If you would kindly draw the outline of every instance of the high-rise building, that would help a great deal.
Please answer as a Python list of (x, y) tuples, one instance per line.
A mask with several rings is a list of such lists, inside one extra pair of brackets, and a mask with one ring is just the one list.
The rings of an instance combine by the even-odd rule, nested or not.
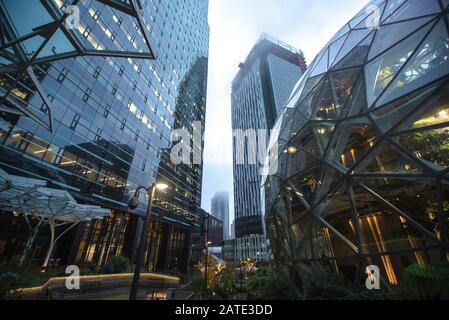
[[(263, 34), (248, 56), (245, 62), (240, 65), (240, 69), (232, 84), (232, 123), (233, 131), (240, 130), (244, 132), (262, 130), (269, 131), (284, 108), (294, 86), (300, 78), (306, 68), (305, 60), (302, 52), (268, 35)], [(242, 143), (234, 134), (234, 150), (233, 154), (234, 168), (235, 233), (236, 238), (263, 234), (263, 229), (261, 216), (262, 208), (260, 198), (260, 187), (261, 177), (259, 164), (237, 161), (240, 156), (238, 146)], [(258, 139), (265, 139), (261, 143), (267, 145), (269, 134), (264, 138), (259, 136)], [(260, 150), (256, 150), (255, 154), (259, 154)], [(243, 145), (247, 144), (243, 140)]]
[(231, 224), (231, 228), (230, 239), (234, 239), (235, 237), (235, 220), (233, 220), (233, 222)]
[(223, 242), (223, 222), (217, 218), (212, 215), (209, 215), (208, 226), (208, 234), (207, 238), (209, 243), (208, 245), (212, 247), (221, 247)]
[[(199, 242), (200, 220), (197, 209), (200, 205), (202, 165), (174, 165), (170, 160), (171, 130), (182, 128), (193, 134), (193, 121), (201, 123), (203, 132), (205, 118), (209, 38), (208, 13), (208, 0), (147, 0), (143, 1), (77, 1), (81, 21), (72, 29), (61, 23), (54, 39), (44, 43), (44, 49), (34, 57), (27, 74), (19, 77), (14, 73), (21, 68), (9, 67), (23, 56), (25, 60), (37, 52), (33, 46), (44, 42), (40, 38), (20, 44), (23, 55), (14, 55), (11, 49), (0, 51), (0, 93), (7, 96), (0, 100), (0, 168), (11, 174), (48, 181), (48, 186), (69, 191), (78, 202), (93, 204), (112, 209), (112, 215), (107, 219), (84, 222), (66, 234), (54, 251), (54, 256), (64, 264), (83, 263), (101, 266), (110, 256), (124, 255), (133, 260), (141, 231), (147, 233), (146, 267), (150, 270), (185, 270), (193, 258), (193, 248), (202, 249)], [(0, 2), (1, 24), (6, 24), (17, 39), (39, 25), (48, 25), (52, 17), (63, 16), (63, 11), (73, 1), (65, 0), (45, 1), (5, 0)], [(24, 243), (20, 217), (3, 206), (0, 210), (0, 260), (13, 259), (19, 255)], [(139, 186), (148, 186), (160, 179), (169, 185), (168, 191), (156, 195), (152, 220), (147, 230), (141, 230), (148, 200), (142, 191), (139, 209), (132, 212), (128, 209), (128, 201)], [(35, 244), (33, 261), (40, 263), (49, 235), (43, 232)], [(39, 33), (44, 40), (48, 31)], [(12, 87), (16, 78), (19, 84)]]
[[(449, 56), (448, 1), (372, 1), (341, 29), (320, 52), (292, 93), (292, 97), (278, 123), (284, 147), (275, 156), (283, 169), (276, 175), (267, 176), (265, 183), (266, 225), (275, 262), (280, 265), (292, 266), (301, 261), (320, 261), (345, 278), (345, 282), (358, 288), (365, 287), (367, 266), (376, 266), (383, 285), (400, 286), (405, 269), (413, 265), (424, 269), (426, 264), (447, 261), (448, 256), (449, 142)], [(378, 14), (379, 19), (372, 19), (373, 12)]]
[(243, 261), (249, 259), (260, 262), (268, 262), (268, 257), (266, 247), (266, 237), (263, 235), (251, 235), (251, 236), (240, 238), (235, 238), (235, 254), (234, 258), (236, 262)]
[(236, 240), (234, 239), (229, 239), (231, 240), (227, 240), (223, 241), (222, 252), (222, 259), (228, 263), (234, 266), (234, 267), (237, 266), (237, 262), (235, 258), (236, 255), (235, 250), (235, 246)]
[(235, 266), (240, 266), (241, 262), (249, 259), (261, 263), (269, 263), (269, 253), (267, 247), (266, 239), (265, 235), (252, 235), (250, 236), (232, 239), (223, 242), (222, 252), (222, 256), (224, 260), (231, 264)]
[(229, 239), (229, 192), (219, 192), (214, 195), (211, 201), (211, 213), (223, 222), (223, 239), (225, 240)]

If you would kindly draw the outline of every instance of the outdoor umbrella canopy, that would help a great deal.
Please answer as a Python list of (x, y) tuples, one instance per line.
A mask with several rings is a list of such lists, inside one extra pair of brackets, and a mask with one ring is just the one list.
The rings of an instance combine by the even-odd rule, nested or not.
[(8, 175), (5, 171), (0, 170), (0, 209), (11, 211), (16, 211), (39, 217), (52, 218), (69, 223), (81, 221), (88, 221), (94, 219), (101, 219), (106, 216), (110, 216), (110, 210), (95, 206), (78, 204), (77, 202), (69, 192), (62, 190), (44, 187), (47, 183), (42, 180), (32, 179), (21, 177)]
[[(0, 169), (0, 209), (23, 214), (25, 220), (29, 228), (30, 236), (25, 250), (29, 250), (40, 228), (45, 225), (49, 225), (51, 233), (50, 247), (44, 262), (44, 267), (48, 265), (52, 252), (57, 241), (65, 234), (79, 223), (83, 221), (90, 221), (96, 219), (103, 219), (111, 214), (110, 210), (98, 206), (78, 204), (71, 194), (65, 190), (46, 188), (46, 181), (10, 175)], [(60, 235), (56, 237), (56, 227), (69, 225)], [(37, 222), (34, 226), (30, 222), (30, 217), (34, 218)]]

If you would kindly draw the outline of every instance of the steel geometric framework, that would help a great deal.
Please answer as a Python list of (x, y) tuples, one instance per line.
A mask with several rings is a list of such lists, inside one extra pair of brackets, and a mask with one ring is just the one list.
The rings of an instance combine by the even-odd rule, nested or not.
[(293, 265), (298, 262), (316, 260), (327, 262), (355, 286), (362, 285), (367, 265), (377, 265), (380, 269), (384, 283), (391, 285), (399, 284), (403, 268), (414, 263), (422, 264), (448, 258), (449, 172), (449, 0), (389, 0), (372, 2), (343, 27), (321, 51), (297, 85), (283, 114), (276, 124), (279, 134), (271, 138), (270, 147), (277, 141), (280, 152), (273, 156), (270, 163), (278, 165), (277, 174), (266, 177), (264, 184), (265, 194), (265, 222), (275, 261), (283, 265)]
[[(119, 22), (125, 19), (131, 20), (135, 28), (134, 34), (127, 35), (133, 45), (120, 43), (109, 29), (103, 28), (107, 38), (101, 40), (95, 39), (88, 28), (76, 23), (76, 15), (80, 7), (80, 0), (0, 0), (0, 111), (28, 116), (49, 130), (53, 131), (52, 112), (51, 103), (39, 82), (39, 78), (36, 74), (42, 73), (42, 67), (51, 62), (64, 59), (82, 56), (117, 57), (143, 59), (154, 59), (155, 57), (151, 48), (145, 21), (142, 14), (143, 9), (140, 0), (90, 0), (96, 3), (96, 7), (110, 8)], [(27, 107), (27, 99), (36, 92), (46, 107), (47, 122), (43, 121), (38, 115)], [(98, 20), (97, 13), (93, 13), (93, 18)], [(86, 18), (82, 16), (78, 20)]]

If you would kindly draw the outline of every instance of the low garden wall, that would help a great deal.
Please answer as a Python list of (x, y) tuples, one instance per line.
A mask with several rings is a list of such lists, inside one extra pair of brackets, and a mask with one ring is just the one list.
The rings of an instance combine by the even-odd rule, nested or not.
[[(44, 285), (36, 287), (18, 289), (14, 291), (14, 295), (20, 299), (29, 300), (60, 299), (81, 298), (85, 295), (99, 294), (99, 295), (117, 290), (122, 290), (131, 287), (133, 274), (127, 274), (98, 275), (92, 276), (79, 276), (80, 288), (73, 290), (68, 289), (66, 285), (67, 277), (58, 277), (49, 279)], [(140, 276), (139, 290), (154, 291), (177, 289), (180, 283), (181, 278), (157, 274), (145, 273)], [(73, 276), (69, 282), (73, 284)]]

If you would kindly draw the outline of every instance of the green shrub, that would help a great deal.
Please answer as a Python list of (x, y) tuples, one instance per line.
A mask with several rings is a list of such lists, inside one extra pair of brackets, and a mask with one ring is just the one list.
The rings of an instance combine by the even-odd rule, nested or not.
[(393, 294), (384, 290), (362, 290), (364, 291), (356, 292), (350, 292), (349, 294), (342, 298), (342, 300), (359, 300), (357, 301), (363, 300), (380, 301), (397, 300), (398, 298)]
[(102, 272), (106, 274), (113, 274), (126, 273), (131, 271), (131, 266), (128, 258), (121, 256), (113, 256), (115, 257), (110, 257), (107, 262), (102, 268)]
[(16, 298), (11, 295), (11, 290), (18, 287), (19, 282), (21, 277), (21, 271), (6, 263), (2, 263), (0, 266), (0, 300), (7, 300)]
[(30, 269), (25, 267), (21, 267), (13, 264), (7, 263), (2, 263), (0, 266), (0, 279), (5, 282), (9, 283), (12, 287), (30, 287), (40, 285), (44, 283), (48, 279), (47, 274), (43, 273), (36, 272)]
[(46, 275), (44, 274), (34, 272), (28, 268), (18, 266), (14, 264), (8, 263), (0, 263), (0, 300), (20, 299), (20, 294), (15, 289), (37, 286), (43, 284), (47, 279)]
[(286, 269), (262, 269), (257, 272), (246, 281), (246, 289), (249, 295), (250, 299), (271, 300), (275, 300), (279, 299), (286, 300), (391, 300), (396, 298), (393, 294), (383, 291), (369, 291), (365, 290), (358, 292), (345, 286), (343, 280), (332, 272), (329, 267), (324, 266), (319, 263), (301, 264), (297, 265), (288, 272)]
[(294, 269), (296, 282), (299, 286), (304, 300), (336, 300), (341, 299), (350, 293), (350, 289), (345, 286), (341, 278), (335, 274), (329, 267), (326, 267), (317, 262), (314, 262), (309, 264), (303, 263), (297, 264), (295, 270)]
[(259, 300), (292, 300), (299, 299), (301, 296), (297, 287), (286, 270), (282, 269), (271, 270), (267, 269), (261, 269), (247, 279), (245, 286), (250, 299)]
[(422, 266), (417, 264), (412, 265), (405, 269), (401, 282), (401, 295), (404, 299), (417, 300), (449, 300), (449, 263), (445, 262), (430, 264)]

